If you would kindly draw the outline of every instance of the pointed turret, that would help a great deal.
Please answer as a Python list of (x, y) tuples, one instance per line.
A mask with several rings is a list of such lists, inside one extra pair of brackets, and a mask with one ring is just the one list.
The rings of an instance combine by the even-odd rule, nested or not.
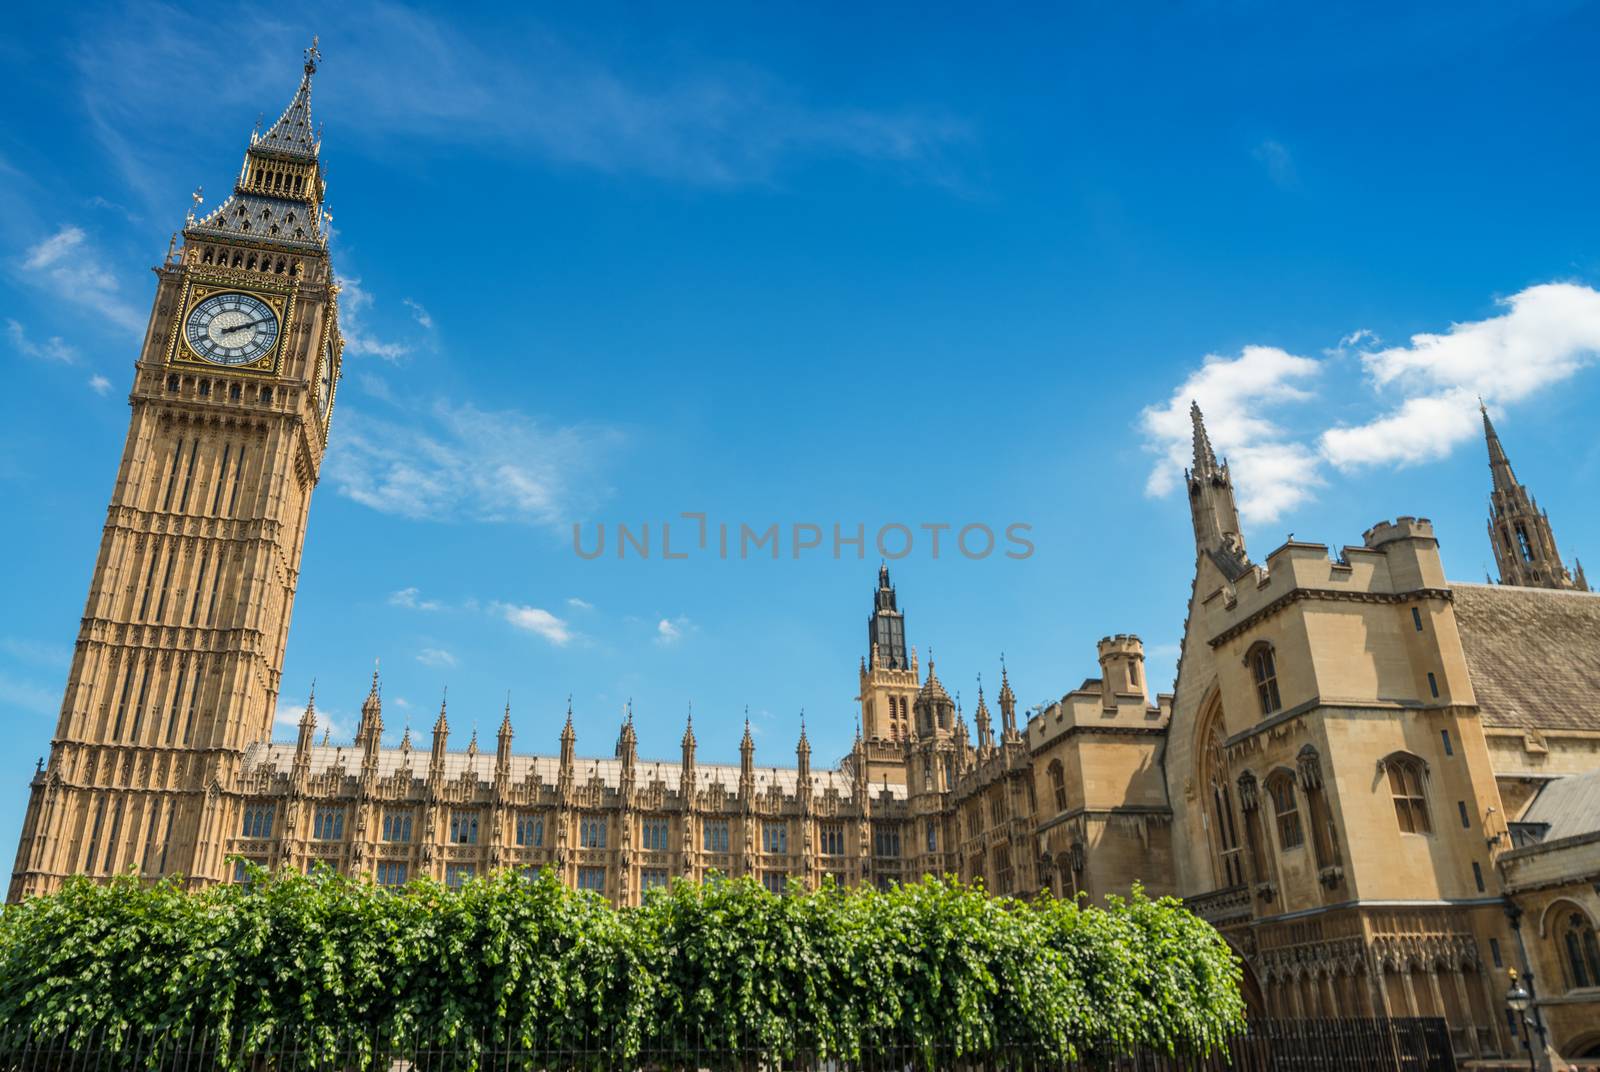
[(686, 718), (686, 727), (681, 740), (683, 781), (687, 784), (691, 784), (696, 761), (696, 740), (693, 729), (692, 718), (692, 704)]
[(1231, 581), (1240, 576), (1249, 568), (1227, 462), (1219, 463), (1204, 423), (1203, 415), (1197, 403), (1191, 403), (1194, 467), (1185, 474), (1191, 505), (1192, 519), (1198, 554), (1210, 557)]
[(286, 109), (265, 133), (253, 133), (232, 195), (199, 220), (192, 218), (184, 230), (185, 237), (264, 242), (276, 246), (320, 251), (327, 239), (322, 202), (326, 191), (319, 156), (320, 138), (311, 120), (311, 86), (321, 56), (315, 39), (307, 50), (302, 78)]
[(991, 718), (986, 702), (980, 677), (978, 683), (978, 700), (975, 712), (975, 721), (978, 737), (978, 749), (985, 754), (994, 748)]
[(800, 734), (796, 748), (797, 762), (799, 781), (802, 787), (809, 788), (811, 748), (806, 732), (804, 713), (802, 709), (800, 720)]
[(307, 704), (299, 721), (296, 751), (298, 756), (308, 754), (310, 748), (314, 742), (314, 733), (317, 722), (315, 707), (315, 686), (313, 681), (310, 691)]
[(1490, 512), (1487, 532), (1495, 555), (1500, 584), (1566, 590), (1589, 591), (1581, 566), (1570, 573), (1561, 560), (1548, 514), (1540, 509), (1526, 488), (1518, 483), (1507, 454), (1485, 407), (1480, 401), (1480, 406), (1491, 472)]
[(494, 734), (494, 770), (498, 773), (510, 774), (510, 739), (512, 739), (512, 730), (510, 730), (510, 694), (506, 695), (506, 713), (501, 718), (501, 727), (498, 734)]
[(442, 699), (439, 714), (433, 730), (432, 761), (436, 765), (441, 765), (446, 750), (449, 732), (449, 728), (447, 716), (447, 695)]
[(753, 790), (754, 784), (753, 762), (755, 747), (747, 709), (746, 710), (744, 730), (740, 745), (741, 767), (740, 788), (741, 796), (748, 797)]
[(1002, 654), (1002, 687), (998, 695), (998, 699), (1002, 720), (1002, 740), (1008, 742), (1020, 740), (1016, 717), (1016, 700), (1015, 695), (1009, 683), (1007, 668)]
[(356, 735), (356, 745), (370, 751), (375, 750), (381, 738), (382, 730), (381, 707), (381, 690), (378, 665), (375, 663), (369, 694), (362, 704), (360, 719)]

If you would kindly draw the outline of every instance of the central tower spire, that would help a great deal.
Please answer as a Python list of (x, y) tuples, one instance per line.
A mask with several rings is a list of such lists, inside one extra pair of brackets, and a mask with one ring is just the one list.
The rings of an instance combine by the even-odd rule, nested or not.
[(1203, 415), (1197, 402), (1192, 402), (1190, 411), (1193, 428), (1194, 467), (1185, 474), (1190, 499), (1192, 518), (1198, 555), (1210, 557), (1231, 581), (1241, 575), (1249, 567), (1227, 461), (1218, 462), (1205, 426)]
[(1569, 572), (1561, 560), (1548, 514), (1540, 509), (1525, 487), (1517, 482), (1510, 461), (1484, 405), (1480, 403), (1492, 480), (1488, 531), (1502, 585), (1589, 591), (1581, 565), (1575, 562), (1574, 571)]

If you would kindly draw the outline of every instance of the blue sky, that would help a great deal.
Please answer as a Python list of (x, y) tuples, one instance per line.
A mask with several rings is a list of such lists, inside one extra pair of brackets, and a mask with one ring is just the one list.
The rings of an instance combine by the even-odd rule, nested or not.
[[(312, 31), (325, 52), (312, 104), (324, 138), (349, 346), (330, 453), (313, 508), (279, 714), (292, 720), (314, 676), (335, 736), (349, 732), (375, 657), (383, 658), (387, 727), (429, 727), (446, 685), (455, 732), (492, 734), (509, 689), (520, 750), (552, 750), (570, 693), (583, 753), (606, 754), (631, 696), (644, 754), (672, 758), (691, 701), (704, 759), (732, 759), (747, 704), (763, 762), (790, 763), (801, 708), (821, 759), (848, 748), (880, 525), (907, 524), (920, 541), (894, 568), (910, 635), (968, 707), (1004, 654), (1024, 705), (1056, 697), (1094, 671), (1094, 640), (1116, 631), (1145, 637), (1155, 681), (1170, 681), (1193, 561), (1186, 508), (1173, 487), (1187, 449), (1187, 398), (1197, 395), (1234, 466), (1257, 559), (1287, 536), (1343, 544), (1400, 512), (1434, 518), (1452, 578), (1483, 579), (1487, 476), (1474, 399), (1487, 399), (1520, 474), (1550, 511), (1565, 555), (1600, 554), (1596, 507), (1599, 313), (1592, 70), (1600, 13), (1588, 5), (1544, 4), (1285, 12), (1274, 5), (1116, 5), (978, 16), (918, 7), (645, 5), (460, 12), (370, 4), (27, 7), (0, 45), (9, 78), (0, 134), (0, 339), (9, 388), (0, 398), (0, 492), (14, 505), (3, 531), (8, 612), (0, 626), (1, 842), (16, 834), (33, 759), (47, 750), (127, 421), (126, 392), (158, 262), (197, 185), (224, 197), (256, 117), (286, 105)], [(866, 525), (866, 554), (732, 557), (579, 559), (570, 525), (677, 523), (674, 546), (690, 534), (684, 511), (735, 525)], [(925, 524), (1031, 525), (1031, 558), (930, 556)]]

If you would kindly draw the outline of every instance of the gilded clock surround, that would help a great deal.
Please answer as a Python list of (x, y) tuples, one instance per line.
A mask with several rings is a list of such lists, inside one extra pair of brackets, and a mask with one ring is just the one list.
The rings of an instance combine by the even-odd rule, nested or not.
[[(174, 318), (170, 329), (167, 350), (169, 364), (259, 375), (274, 375), (279, 372), (280, 358), (287, 339), (295, 328), (294, 318), (297, 283), (291, 283), (285, 288), (262, 287), (262, 277), (251, 273), (188, 269), (184, 276), (180, 304), (181, 314)], [(253, 362), (222, 366), (195, 351), (185, 336), (184, 325), (197, 307), (210, 296), (228, 293), (243, 293), (256, 298), (270, 307), (278, 319), (278, 332), (268, 350)]]

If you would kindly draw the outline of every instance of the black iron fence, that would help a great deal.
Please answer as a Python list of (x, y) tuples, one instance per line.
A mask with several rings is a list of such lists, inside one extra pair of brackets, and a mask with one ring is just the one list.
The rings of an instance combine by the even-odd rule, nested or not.
[(847, 1057), (684, 1038), (669, 1045), (624, 1056), (633, 1048), (609, 1038), (546, 1047), (531, 1039), (511, 1039), (461, 1032), (449, 1041), (408, 1042), (404, 1036), (332, 1035), (312, 1029), (278, 1031), (240, 1040), (205, 1028), (164, 1032), (65, 1029), (55, 1034), (0, 1032), (0, 1072), (472, 1072), (858, 1072), (1261, 1072), (1455, 1072), (1446, 1022), (1440, 1019), (1330, 1019), (1326, 1020), (1256, 1020), (1223, 1050), (1200, 1054), (1100, 1046), (1069, 1053), (1001, 1044), (976, 1054), (938, 1047), (872, 1046)]

